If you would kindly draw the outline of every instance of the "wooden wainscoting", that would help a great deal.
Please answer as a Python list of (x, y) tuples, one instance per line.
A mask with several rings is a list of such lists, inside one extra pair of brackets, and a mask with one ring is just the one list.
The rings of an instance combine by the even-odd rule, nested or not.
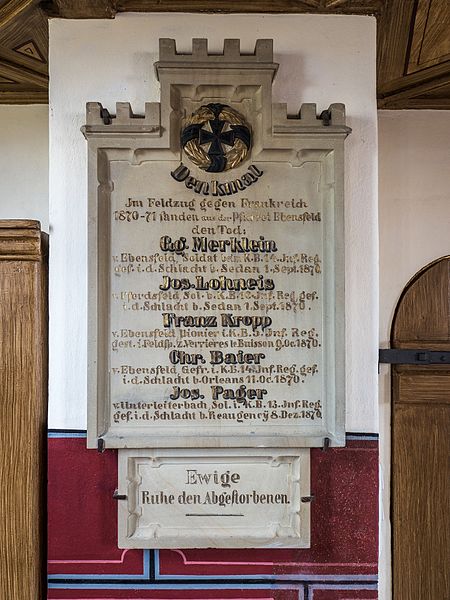
[(47, 390), (47, 243), (37, 221), (0, 221), (0, 449), (0, 599), (5, 600), (42, 600), (45, 596), (45, 514)]

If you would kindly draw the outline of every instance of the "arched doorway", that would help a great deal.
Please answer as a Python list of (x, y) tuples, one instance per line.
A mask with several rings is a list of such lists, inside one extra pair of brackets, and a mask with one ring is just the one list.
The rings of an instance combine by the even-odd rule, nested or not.
[(393, 365), (392, 372), (392, 507), (391, 511), (393, 538), (393, 600), (443, 600), (450, 597), (450, 589), (448, 575), (450, 534), (449, 529), (450, 488), (448, 484), (448, 461), (450, 433), (450, 364), (443, 364), (449, 357), (443, 353), (450, 351), (450, 257), (444, 257), (432, 263), (416, 274), (406, 287), (397, 306), (391, 332), (391, 348), (413, 351), (409, 361), (407, 354), (403, 363)]

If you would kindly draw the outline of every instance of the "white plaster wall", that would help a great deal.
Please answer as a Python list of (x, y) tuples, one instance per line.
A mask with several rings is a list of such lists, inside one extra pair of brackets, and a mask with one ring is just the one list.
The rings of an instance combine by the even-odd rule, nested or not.
[(221, 51), (224, 37), (240, 38), (243, 51), (253, 51), (256, 38), (274, 38), (275, 61), (281, 64), (274, 86), (274, 101), (287, 101), (290, 112), (297, 112), (302, 102), (317, 102), (319, 112), (333, 102), (345, 102), (352, 132), (347, 143), (346, 204), (347, 260), (346, 284), (347, 288), (347, 431), (377, 431), (377, 354), (378, 332), (377, 235), (377, 158), (375, 80), (375, 19), (371, 17), (306, 15), (215, 15), (127, 14), (108, 21), (50, 20), (50, 224), (52, 228), (50, 302), (50, 403), (49, 426), (53, 428), (86, 428), (86, 197), (86, 144), (79, 130), (84, 123), (86, 101), (99, 101), (114, 112), (116, 101), (130, 101), (136, 113), (142, 111), (145, 101), (159, 101), (159, 90), (152, 66), (158, 57), (158, 38), (164, 37), (176, 38), (179, 51), (190, 51), (192, 37), (208, 37), (212, 51)]
[(35, 219), (40, 221), (42, 230), (48, 232), (48, 105), (15, 106), (0, 105), (0, 219)]
[[(421, 268), (437, 258), (450, 254), (450, 111), (409, 111), (379, 111), (379, 182), (380, 277), (380, 347), (389, 347), (390, 330), (394, 310), (403, 289), (412, 276)], [(380, 517), (380, 600), (390, 599), (390, 528), (389, 524), (390, 476), (390, 368), (383, 364), (380, 368), (380, 469), (381, 496)]]
[(450, 254), (450, 111), (379, 111), (379, 163), (380, 177), (379, 200), (380, 235), (380, 341), (388, 348), (393, 312), (401, 292), (411, 277), (421, 268), (435, 259)]

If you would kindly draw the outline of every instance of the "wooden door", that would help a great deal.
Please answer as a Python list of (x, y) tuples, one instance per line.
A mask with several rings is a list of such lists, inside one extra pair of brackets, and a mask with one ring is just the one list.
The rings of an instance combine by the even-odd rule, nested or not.
[(47, 290), (46, 243), (37, 221), (0, 221), (0, 600), (42, 600), (45, 595), (45, 531), (46, 437), (47, 387), (46, 383), (47, 363)]
[[(449, 536), (450, 493), (448, 461), (450, 436), (450, 365), (394, 365), (392, 375), (393, 403), (392, 426), (392, 513), (393, 545), (393, 600), (446, 600), (450, 598), (449, 574), (450, 565)], [(450, 257), (445, 257), (433, 263), (418, 273), (406, 287), (399, 302), (393, 322), (391, 344), (392, 348), (450, 351)]]

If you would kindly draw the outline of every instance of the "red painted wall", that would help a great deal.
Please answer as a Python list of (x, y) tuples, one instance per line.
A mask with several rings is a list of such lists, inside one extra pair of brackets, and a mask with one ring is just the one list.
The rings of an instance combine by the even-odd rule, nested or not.
[(85, 448), (86, 442), (83, 432), (51, 432), (49, 439), (49, 488), (48, 495), (49, 517), (49, 600), (74, 599), (168, 599), (172, 600), (257, 598), (267, 600), (363, 600), (377, 599), (378, 509), (378, 444), (376, 436), (349, 434), (346, 447), (326, 450), (313, 449), (311, 455), (311, 490), (315, 497), (311, 515), (311, 549), (243, 549), (163, 550), (159, 551), (121, 550), (117, 549), (117, 503), (112, 497), (117, 485), (117, 451), (107, 451), (101, 454)]

